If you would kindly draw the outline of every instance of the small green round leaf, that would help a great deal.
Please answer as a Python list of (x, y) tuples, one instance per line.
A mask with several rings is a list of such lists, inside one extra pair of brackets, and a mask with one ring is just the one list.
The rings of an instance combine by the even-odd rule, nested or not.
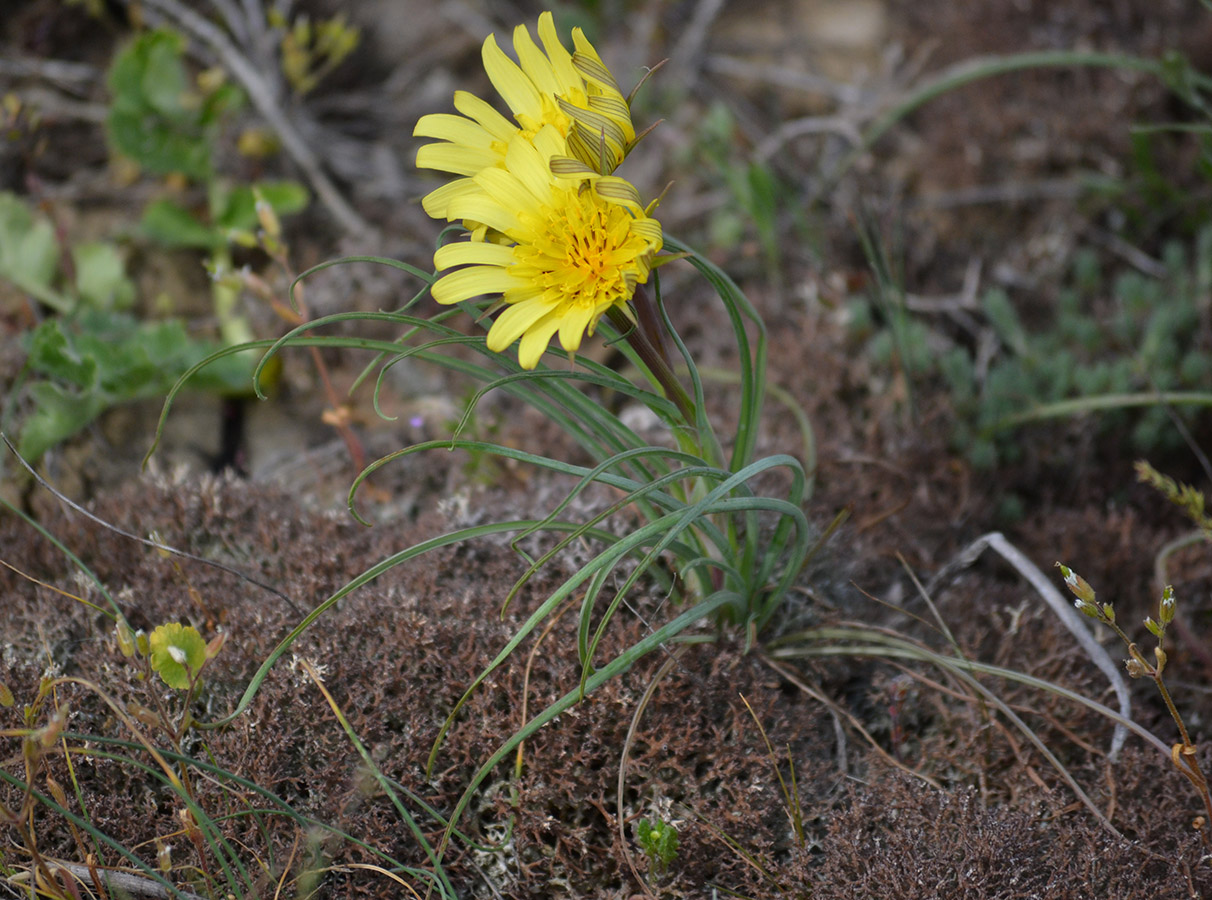
[(197, 630), (192, 627), (174, 623), (158, 626), (150, 635), (150, 661), (152, 667), (171, 688), (184, 690), (190, 686), (191, 674), (197, 672), (208, 658), (206, 644)]

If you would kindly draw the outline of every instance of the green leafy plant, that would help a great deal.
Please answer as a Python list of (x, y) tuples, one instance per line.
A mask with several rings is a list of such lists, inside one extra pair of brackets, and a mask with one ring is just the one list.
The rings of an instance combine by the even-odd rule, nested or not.
[(679, 835), (675, 825), (658, 817), (642, 820), (637, 824), (636, 837), (641, 850), (649, 860), (649, 873), (658, 877), (666, 872), (677, 857), (679, 846)]
[[(219, 344), (193, 338), (180, 320), (140, 321), (127, 314), (86, 309), (77, 316), (49, 318), (25, 337), (27, 369), (36, 376), (25, 387), (33, 405), (20, 427), (19, 451), (27, 458), (36, 458), (51, 447), (79, 431), (107, 409), (125, 402), (161, 395), (197, 362), (212, 355)], [(189, 387), (220, 393), (242, 394), (247, 390), (248, 366), (232, 358), (201, 372)]]
[(305, 209), (309, 199), (306, 189), (295, 181), (262, 181), (247, 185), (229, 185), (212, 181), (207, 192), (207, 205), (204, 211), (195, 212), (175, 200), (163, 199), (154, 201), (145, 209), (140, 225), (142, 235), (166, 247), (206, 250), (230, 264), (230, 256), (223, 253), (233, 244), (247, 248), (259, 246), (255, 232), (259, 227), (258, 202), (269, 205), (277, 215), (285, 215)]
[(180, 173), (186, 177), (204, 180), (213, 176), (214, 142), (223, 117), (243, 103), (242, 93), (223, 79), (212, 79), (206, 89), (192, 85), (184, 61), (185, 38), (171, 29), (160, 29), (140, 35), (116, 56), (109, 72), (108, 81), (112, 99), (106, 127), (113, 148), (152, 172), (163, 174)]
[[(49, 448), (84, 428), (106, 409), (128, 401), (162, 394), (191, 366), (214, 352), (218, 344), (194, 338), (179, 320), (140, 321), (130, 311), (136, 293), (116, 244), (104, 242), (81, 242), (62, 255), (52, 222), (11, 194), (0, 194), (0, 278), (57, 312), (22, 337), (27, 378), (23, 391), (15, 389), (7, 399), (5, 416), (12, 416), (22, 398), (31, 405), (21, 424), (19, 449), (26, 458), (37, 458)], [(192, 387), (221, 392), (247, 391), (248, 368), (230, 361), (204, 372)]]
[[(213, 164), (218, 136), (225, 117), (242, 103), (242, 95), (218, 69), (202, 73), (192, 87), (187, 77), (183, 43), (175, 32), (162, 30), (140, 35), (116, 58), (111, 74), (116, 109), (141, 110), (155, 122), (155, 139), (132, 140), (121, 119), (112, 116), (108, 124), (112, 143), (142, 168), (197, 182), (205, 192), (205, 205), (187, 202), (175, 195), (156, 199), (145, 208), (139, 227), (141, 235), (165, 247), (202, 250), (212, 283), (212, 302), (222, 342), (231, 347), (251, 341), (254, 335), (240, 303), (247, 294), (266, 303), (283, 319), (293, 326), (310, 318), (300, 290), (292, 295), (293, 305), (278, 296), (270, 280), (234, 264), (236, 249), (263, 253), (288, 282), (294, 275), (280, 223), (281, 217), (304, 209), (311, 199), (306, 187), (293, 180), (260, 180), (242, 185), (217, 175)], [(355, 47), (359, 34), (339, 17), (313, 24), (302, 16), (289, 28), (279, 13), (271, 13), (267, 25), (281, 33), (284, 74), (299, 93), (305, 93)], [(317, 351), (311, 355), (331, 403), (325, 416), (344, 438), (356, 470), (365, 464), (360, 443), (349, 427), (347, 410), (334, 394), (326, 365)], [(245, 366), (246, 377), (251, 367), (251, 356), (227, 359), (227, 367)]]
[(195, 684), (201, 673), (202, 667), (211, 656), (205, 642), (195, 628), (178, 624), (159, 625), (148, 638), (148, 649), (151, 668), (171, 687), (178, 690), (189, 689)]
[[(203, 183), (206, 202), (202, 210), (167, 196), (149, 203), (138, 229), (141, 235), (166, 247), (204, 250), (215, 280), (211, 291), (222, 343), (198, 338), (177, 318), (150, 321), (136, 317), (135, 291), (118, 244), (104, 240), (64, 244), (51, 220), (11, 194), (0, 194), (0, 278), (56, 313), (23, 337), (29, 379), (23, 391), (10, 393), (4, 414), (10, 418), (23, 398), (29, 407), (21, 422), (19, 448), (25, 458), (35, 458), (88, 425), (107, 409), (126, 402), (163, 394), (189, 368), (221, 347), (251, 340), (252, 332), (239, 307), (243, 278), (233, 278), (232, 245), (282, 251), (280, 232), (267, 240), (262, 221), (302, 209), (310, 199), (307, 190), (293, 180), (232, 184), (217, 175), (214, 162), (223, 126), (243, 103), (242, 94), (215, 70), (191, 81), (184, 59), (185, 40), (175, 31), (163, 29), (140, 34), (115, 56), (107, 81), (113, 95), (106, 126), (112, 151), (150, 173)], [(190, 387), (228, 395), (248, 394), (252, 362), (233, 357), (201, 373)]]
[(186, 68), (184, 39), (175, 31), (163, 29), (137, 36), (113, 61), (109, 82), (114, 96), (107, 128), (112, 146), (136, 165), (151, 172), (199, 183), (206, 192), (204, 208), (168, 196), (152, 201), (144, 211), (139, 229), (143, 236), (167, 247), (200, 249), (207, 252), (206, 266), (216, 281), (211, 293), (223, 341), (233, 344), (249, 340), (252, 332), (238, 308), (239, 289), (222, 278), (232, 271), (232, 246), (258, 247), (259, 203), (268, 205), (276, 217), (305, 208), (310, 197), (304, 186), (292, 181), (268, 181), (236, 185), (218, 175), (214, 165), (221, 125), (243, 104), (243, 95), (218, 69), (205, 72), (191, 82)]
[(84, 308), (108, 310), (127, 310), (134, 303), (135, 287), (126, 274), (124, 262), (118, 248), (112, 243), (90, 241), (73, 244), (65, 260), (53, 226), (47, 217), (37, 214), (15, 195), (0, 192), (0, 277), (57, 312), (66, 314)]
[(1181, 445), (1182, 433), (1168, 426), (1173, 408), (1210, 406), (1212, 395), (1204, 389), (1212, 375), (1212, 356), (1199, 340), (1200, 303), (1212, 283), (1212, 229), (1204, 229), (1189, 248), (1175, 241), (1166, 247), (1164, 271), (1149, 275), (1133, 270), (1105, 273), (1094, 250), (1076, 253), (1069, 281), (1061, 291), (1052, 318), (1031, 328), (1020, 315), (1012, 298), (1000, 288), (989, 288), (980, 298), (980, 308), (995, 339), (996, 353), (978, 363), (970, 349), (954, 343), (899, 306), (883, 315), (881, 328), (868, 301), (853, 302), (852, 329), (877, 359), (899, 360), (907, 375), (942, 377), (949, 389), (956, 416), (951, 443), (980, 467), (1017, 459), (1023, 447), (1014, 432), (1031, 423), (1098, 412), (1095, 432), (1104, 436), (1130, 429), (1132, 445), (1141, 452), (1163, 451)]
[[(976, 433), (980, 441), (995, 441), (1009, 429), (1038, 420), (1096, 410), (1106, 411), (1099, 424), (1102, 433), (1131, 426), (1132, 443), (1140, 452), (1171, 449), (1182, 441), (1181, 434), (1168, 426), (1169, 407), (1209, 405), (1212, 398), (1204, 389), (1212, 372), (1212, 356), (1198, 341), (1199, 298), (1208, 291), (1212, 259), (1212, 229), (1200, 232), (1190, 251), (1174, 242), (1165, 249), (1165, 274), (1154, 278), (1135, 271), (1119, 272), (1112, 280), (1100, 275), (1092, 254), (1082, 254), (1075, 260), (1073, 282), (1059, 297), (1056, 321), (1048, 331), (1029, 333), (1004, 295), (993, 291), (984, 298), (989, 318), (1009, 353), (991, 367), (981, 390), (968, 383), (976, 401)], [(947, 373), (953, 378), (962, 370), (952, 360)], [(998, 453), (1010, 453), (1010, 448), (1002, 443)], [(963, 393), (963, 382), (952, 382)], [(1110, 303), (1098, 302), (1109, 293)]]

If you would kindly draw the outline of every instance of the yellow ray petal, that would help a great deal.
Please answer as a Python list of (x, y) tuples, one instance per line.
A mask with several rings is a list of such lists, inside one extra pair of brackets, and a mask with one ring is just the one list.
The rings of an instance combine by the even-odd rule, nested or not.
[(559, 326), (559, 339), (562, 347), (568, 351), (575, 351), (579, 349), (587, 328), (591, 321), (596, 321), (598, 314), (594, 308), (588, 307), (574, 306), (562, 314)]
[(541, 120), (542, 114), (541, 96), (533, 84), (525, 74), (498, 46), (493, 35), (489, 35), (483, 46), (482, 55), (485, 69), (493, 85), (515, 115), (527, 116), (535, 120)]
[(416, 166), (420, 168), (428, 168), (460, 175), (473, 175), (487, 167), (495, 166), (500, 157), (491, 150), (465, 147), (447, 143), (425, 144), (417, 150)]
[(560, 326), (560, 319), (553, 314), (534, 324), (522, 337), (518, 349), (519, 364), (525, 369), (532, 369), (536, 367), (547, 347), (552, 336)]
[(548, 168), (548, 161), (554, 156), (567, 154), (566, 140), (553, 125), (546, 125), (533, 136), (532, 142), (542, 161), (544, 168)]
[[(475, 176), (476, 182), (494, 202), (500, 205), (503, 209), (515, 212), (532, 209), (541, 202), (542, 198), (534, 195), (529, 188), (534, 179), (523, 181), (511, 171), (504, 169), (485, 169)], [(532, 154), (534, 149), (526, 145)]]
[(605, 114), (589, 109), (582, 109), (558, 97), (557, 102), (563, 112), (575, 121), (587, 139), (596, 142), (600, 135), (604, 135), (607, 142), (620, 157), (627, 141), (626, 135), (621, 124)]
[(523, 71), (530, 79), (540, 92), (554, 95), (562, 92), (562, 85), (558, 82), (550, 61), (535, 44), (525, 25), (519, 25), (514, 29), (513, 40), (514, 50)]
[(593, 180), (594, 191), (600, 196), (609, 201), (618, 203), (634, 212), (639, 212), (642, 208), (640, 197), (636, 187), (621, 177), (607, 176)]
[(422, 200), (422, 206), (428, 216), (439, 219), (447, 219), (450, 204), (459, 198), (479, 194), (481, 190), (470, 177), (462, 177), (445, 184), (426, 195)]
[(477, 264), (507, 267), (514, 263), (514, 247), (505, 245), (479, 242), (460, 242), (443, 245), (434, 253), (434, 264), (436, 269), (443, 270), (462, 265)]
[(605, 89), (621, 96), (621, 92), (615, 79), (603, 62), (592, 44), (585, 37), (581, 28), (574, 28), (572, 33), (575, 49), (573, 56), (573, 64), (586, 79)]
[[(631, 123), (631, 113), (625, 99), (620, 96), (603, 94), (589, 97), (587, 102), (590, 109), (605, 115), (617, 123), (623, 130), (629, 142), (634, 140), (634, 129)], [(626, 134), (630, 130), (630, 135)]]
[(506, 141), (518, 130), (516, 124), (511, 122), (488, 103), (474, 94), (464, 91), (456, 91), (454, 95), (454, 103), (456, 110), (479, 123), (496, 139)]
[(566, 93), (574, 89), (583, 90), (583, 80), (573, 64), (572, 57), (560, 40), (555, 28), (553, 14), (548, 10), (539, 15), (538, 32), (544, 48), (550, 60), (557, 79), (562, 87), (561, 93)]
[(488, 347), (498, 353), (505, 349), (536, 323), (552, 313), (552, 308), (539, 297), (533, 295), (508, 306), (497, 318), (489, 332)]
[[(515, 180), (525, 187), (535, 200), (541, 203), (549, 201), (552, 192), (553, 180), (548, 161), (538, 147), (523, 138), (518, 138), (511, 141), (506, 151), (505, 161), (506, 169), (514, 176)], [(543, 130), (555, 134), (555, 129), (548, 127)], [(545, 141), (540, 141), (544, 146), (548, 146)]]
[(414, 136), (440, 139), (459, 145), (477, 148), (490, 148), (495, 138), (481, 125), (464, 117), (446, 113), (438, 113), (424, 116), (419, 119), (413, 133)]
[(654, 252), (659, 252), (663, 245), (663, 236), (660, 223), (654, 219), (645, 217), (635, 219), (631, 224), (631, 230), (640, 235), (651, 244)]
[(473, 266), (454, 271), (441, 277), (432, 288), (433, 299), (440, 304), (451, 304), (481, 296), (502, 293), (506, 290), (517, 286), (517, 280), (504, 269), (497, 266)]
[(483, 224), (504, 234), (508, 234), (519, 227), (516, 211), (505, 208), (484, 193), (481, 187), (473, 194), (453, 198), (447, 209), (447, 218), (451, 220), (469, 220)]

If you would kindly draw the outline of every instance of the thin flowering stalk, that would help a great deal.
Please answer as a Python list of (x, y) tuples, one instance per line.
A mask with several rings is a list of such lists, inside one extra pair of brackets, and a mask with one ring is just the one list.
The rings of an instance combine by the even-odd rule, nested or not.
[(1145, 618), (1145, 627), (1158, 640), (1154, 652), (1155, 662), (1150, 662), (1117, 623), (1113, 607), (1110, 603), (1097, 604), (1094, 590), (1084, 578), (1058, 562), (1058, 566), (1067, 586), (1075, 597), (1074, 605), (1082, 613), (1109, 626), (1125, 644), (1130, 658), (1125, 661), (1126, 670), (1132, 678), (1147, 677), (1154, 682), (1168, 711), (1179, 730), (1180, 741), (1171, 747), (1171, 759), (1174, 765), (1194, 786), (1204, 803), (1207, 817), (1200, 828), (1201, 835), (1206, 844), (1212, 847), (1212, 790), (1197, 760), (1198, 747), (1193, 741), (1164, 681), (1164, 672), (1168, 659), (1164, 646), (1164, 637), (1167, 626), (1173, 621), (1177, 609), (1173, 587), (1168, 585), (1164, 588), (1158, 609), (1158, 619)]

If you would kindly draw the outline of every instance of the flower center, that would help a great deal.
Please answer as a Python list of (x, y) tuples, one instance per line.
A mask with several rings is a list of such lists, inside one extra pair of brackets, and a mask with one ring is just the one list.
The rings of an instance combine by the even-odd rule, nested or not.
[(515, 253), (517, 273), (541, 289), (548, 301), (598, 309), (630, 299), (636, 282), (646, 280), (648, 268), (647, 256), (655, 249), (631, 229), (632, 217), (624, 208), (607, 202), (591, 190), (557, 192), (560, 203), (543, 211), (524, 215), (523, 224), (533, 237), (518, 244)]

